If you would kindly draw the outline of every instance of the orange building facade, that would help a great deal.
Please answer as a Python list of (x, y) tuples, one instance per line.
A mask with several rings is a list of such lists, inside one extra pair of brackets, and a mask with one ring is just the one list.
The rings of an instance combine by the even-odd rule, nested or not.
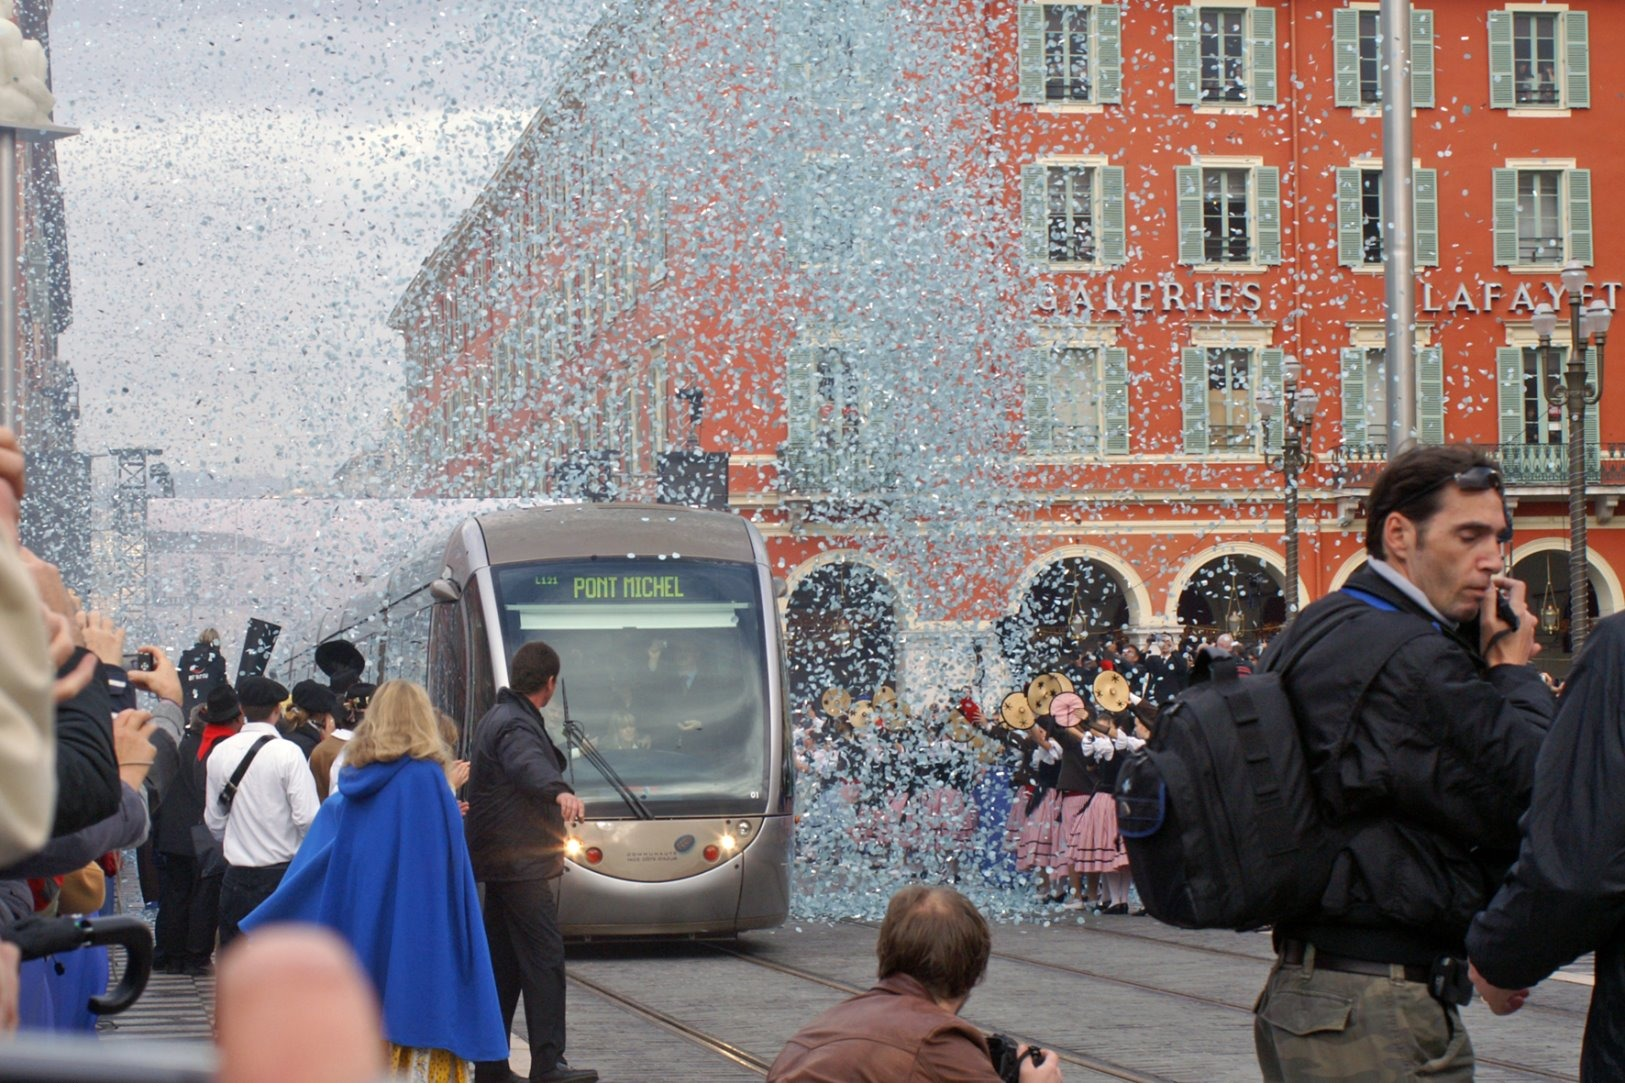
[[(779, 5), (630, 3), (604, 17), (480, 198), (432, 255), (391, 316), (404, 338), (416, 489), (428, 496), (572, 493), (652, 499), (679, 452), (726, 454), (728, 505), (757, 522), (790, 589), (785, 609), (795, 669), (809, 689), (900, 681), (918, 700), (968, 686), (984, 691), (1114, 633), (1229, 631), (1263, 641), (1284, 621), (1283, 483), (1255, 399), (1278, 394), (1290, 358), (1320, 396), (1300, 495), (1300, 599), (1334, 590), (1363, 559), (1363, 492), (1383, 459), (1382, 145), (1375, 2), (1061, 3), (784, 0)], [(1514, 570), (1529, 581), (1553, 668), (1563, 667), (1567, 601), (1567, 425), (1544, 398), (1561, 353), (1537, 351), (1532, 309), (1553, 296), (1565, 260), (1588, 267), (1587, 297), (1615, 305), (1625, 281), (1606, 195), (1625, 182), (1625, 161), (1609, 137), (1625, 110), (1599, 59), (1625, 44), (1625, 6), (1438, 0), (1412, 16), (1419, 438), (1493, 447), (1515, 505)], [(1624, 606), (1625, 542), (1612, 518), (1625, 482), (1620, 380), (1609, 381), (1586, 426), (1593, 609), (1604, 616)]]

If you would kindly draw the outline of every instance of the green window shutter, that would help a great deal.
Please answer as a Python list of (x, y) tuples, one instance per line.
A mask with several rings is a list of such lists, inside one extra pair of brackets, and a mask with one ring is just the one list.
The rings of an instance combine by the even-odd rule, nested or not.
[(810, 188), (817, 176), (810, 163), (804, 162), (788, 172), (788, 186), (784, 196), (784, 235), (789, 259), (798, 264), (808, 262), (811, 249), (809, 234), (811, 220), (812, 196)]
[(1435, 76), (1435, 41), (1434, 16), (1431, 10), (1413, 9), (1411, 13), (1411, 29), (1412, 103), (1414, 108), (1430, 108), (1436, 105)]
[(1208, 380), (1205, 351), (1200, 348), (1186, 348), (1182, 350), (1183, 412), (1183, 448), (1186, 455), (1209, 453)]
[(786, 371), (786, 402), (787, 448), (799, 454), (814, 446), (817, 422), (817, 389), (816, 348), (801, 346), (792, 348), (787, 352)]
[(1101, 187), (1099, 227), (1099, 259), (1104, 265), (1117, 266), (1126, 263), (1126, 203), (1124, 169), (1120, 167), (1103, 167), (1095, 171)]
[(1176, 105), (1196, 105), (1200, 99), (1199, 83), (1200, 79), (1200, 43), (1199, 20), (1197, 9), (1192, 6), (1176, 6), (1173, 11), (1174, 27), (1174, 88)]
[(1339, 107), (1356, 107), (1361, 105), (1359, 90), (1359, 14), (1356, 9), (1340, 8), (1333, 11), (1333, 33), (1335, 92), (1335, 104)]
[(1045, 11), (1043, 5), (1036, 3), (1024, 3), (1017, 7), (1019, 83), (1018, 101), (1022, 103), (1043, 103), (1046, 99), (1046, 89), (1044, 44)]
[(1280, 201), (1280, 170), (1273, 167), (1257, 167), (1254, 171), (1257, 220), (1254, 236), (1255, 263), (1266, 265), (1279, 265), (1282, 259)]
[(1525, 442), (1524, 423), (1524, 383), (1522, 353), (1521, 348), (1497, 348), (1497, 377), (1499, 428), (1499, 441), (1502, 446), (1521, 445)]
[(1437, 347), (1418, 347), (1417, 352), (1417, 383), (1418, 441), (1427, 445), (1443, 445), (1445, 440), (1444, 416), (1445, 412), (1445, 400), (1441, 349)]
[(1588, 13), (1584, 11), (1573, 11), (1563, 14), (1564, 51), (1565, 105), (1570, 108), (1588, 108), (1591, 104), (1589, 69), (1589, 42)]
[(1336, 172), (1337, 196), (1337, 235), (1339, 264), (1350, 267), (1363, 266), (1362, 191), (1362, 170), (1357, 168), (1339, 168)]
[(1249, 10), (1248, 28), (1252, 67), (1250, 85), (1250, 102), (1255, 105), (1276, 105), (1278, 100), (1277, 79), (1276, 16), (1274, 8), (1258, 7)]
[(1202, 169), (1197, 166), (1177, 166), (1175, 169), (1179, 239), (1179, 261), (1186, 264), (1199, 265), (1205, 262), (1205, 252), (1203, 230)]
[(1507, 11), (1490, 11), (1488, 15), (1490, 85), (1490, 103), (1492, 108), (1512, 108), (1515, 103), (1513, 28), (1513, 14)]
[(1047, 170), (1043, 165), (1032, 164), (1022, 167), (1022, 206), (1023, 246), (1027, 261), (1032, 265), (1041, 267), (1048, 264), (1048, 213), (1046, 184)]
[(1121, 24), (1121, 8), (1116, 4), (1101, 4), (1093, 9), (1093, 37), (1094, 55), (1092, 59), (1096, 101), (1102, 104), (1120, 104), (1122, 79)]
[(1103, 451), (1108, 455), (1127, 455), (1130, 451), (1129, 429), (1130, 391), (1127, 348), (1109, 347), (1104, 350), (1104, 378), (1101, 402), (1104, 433)]
[[(1586, 406), (1584, 424), (1584, 443), (1588, 448), (1586, 460), (1589, 465), (1596, 456), (1593, 452), (1600, 445), (1600, 433), (1598, 409), (1599, 405), (1594, 404)], [(1586, 361), (1587, 382), (1595, 389), (1598, 379), (1597, 356), (1595, 349), (1587, 352)]]
[(1514, 266), (1518, 261), (1517, 220), (1517, 169), (1498, 168), (1493, 171), (1493, 210), (1494, 264)]
[(1575, 169), (1567, 171), (1567, 192), (1569, 208), (1569, 234), (1568, 257), (1588, 265), (1594, 263), (1593, 242), (1593, 226), (1591, 192), (1591, 170)]
[(1023, 376), (1025, 388), (1024, 410), (1027, 438), (1027, 452), (1032, 455), (1053, 452), (1053, 421), (1051, 395), (1051, 372), (1053, 368), (1054, 352), (1048, 348), (1034, 348), (1025, 351)]
[(1365, 351), (1355, 348), (1345, 348), (1341, 353), (1342, 426), (1343, 442), (1345, 446), (1358, 447), (1368, 443), (1366, 411), (1367, 400), (1365, 364)]
[(1418, 168), (1413, 170), (1414, 248), (1414, 258), (1417, 266), (1437, 266), (1439, 262), (1437, 178), (1437, 171), (1433, 169)]
[[(1258, 379), (1251, 391), (1253, 398), (1267, 391), (1276, 400), (1277, 409), (1269, 424), (1266, 447), (1271, 453), (1281, 453), (1284, 448), (1284, 436), (1286, 428), (1283, 374), (1284, 351), (1277, 348), (1263, 348), (1258, 353)], [(1262, 418), (1255, 415), (1255, 419), (1262, 427)]]

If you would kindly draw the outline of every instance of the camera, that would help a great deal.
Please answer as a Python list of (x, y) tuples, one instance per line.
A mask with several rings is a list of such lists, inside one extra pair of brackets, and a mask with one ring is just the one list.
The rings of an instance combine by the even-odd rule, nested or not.
[(151, 652), (144, 651), (131, 655), (125, 655), (126, 671), (152, 672), (156, 669), (156, 659)]
[(1020, 1078), (1020, 1067), (1022, 1059), (1029, 1059), (1035, 1068), (1044, 1061), (1044, 1053), (1036, 1047), (1030, 1047), (1027, 1054), (1023, 1055), (1019, 1044), (1011, 1038), (1002, 1034), (994, 1033), (987, 1036), (988, 1047), (994, 1066), (1003, 1082), (1018, 1082)]

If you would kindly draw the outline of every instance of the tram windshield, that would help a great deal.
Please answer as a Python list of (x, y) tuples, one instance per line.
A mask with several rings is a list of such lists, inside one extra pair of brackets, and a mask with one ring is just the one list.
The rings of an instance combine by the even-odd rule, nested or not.
[[(650, 816), (736, 815), (762, 812), (768, 790), (768, 666), (761, 597), (754, 565), (691, 560), (599, 559), (512, 565), (495, 570), (506, 658), (527, 641), (544, 640), (561, 655), (561, 685), (543, 716), (570, 756), (566, 776), (592, 816), (639, 814), (621, 792), (622, 785)], [(565, 730), (565, 707), (587, 742)], [(595, 764), (585, 748), (595, 748), (609, 774)]]

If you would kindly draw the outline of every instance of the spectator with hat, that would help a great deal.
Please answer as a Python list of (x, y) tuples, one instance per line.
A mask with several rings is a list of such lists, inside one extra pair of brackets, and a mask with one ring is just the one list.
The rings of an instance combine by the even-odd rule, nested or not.
[(332, 755), (326, 775), (326, 795), (330, 795), (338, 790), (338, 776), (346, 761), (344, 746), (365, 720), (372, 696), (376, 689), (375, 685), (368, 683), (354, 683), (349, 688), (342, 706), (344, 713), (344, 729), (335, 731), (335, 735), (344, 732), (342, 743)]
[(319, 803), (303, 751), (278, 731), (281, 707), (289, 692), (280, 684), (259, 675), (239, 678), (237, 693), (245, 721), (238, 734), (218, 743), (208, 758), (205, 821), (210, 831), (222, 844), (226, 866), (220, 895), (220, 943), (223, 948), (240, 934), (238, 923), (275, 890), (313, 820)]
[(244, 722), (236, 691), (229, 683), (214, 687), (193, 713), (178, 748), (178, 767), (168, 795), (155, 814), (153, 836), (163, 874), (155, 930), (155, 971), (196, 976), (208, 974), (218, 929), (220, 892), (225, 866), (219, 847), (205, 825), (208, 759), (218, 743), (236, 735)]
[(310, 679), (296, 683), (292, 691), (291, 702), (284, 711), (280, 724), (284, 736), (299, 746), (308, 761), (315, 750), (332, 732), (342, 711), (338, 698), (329, 688)]

